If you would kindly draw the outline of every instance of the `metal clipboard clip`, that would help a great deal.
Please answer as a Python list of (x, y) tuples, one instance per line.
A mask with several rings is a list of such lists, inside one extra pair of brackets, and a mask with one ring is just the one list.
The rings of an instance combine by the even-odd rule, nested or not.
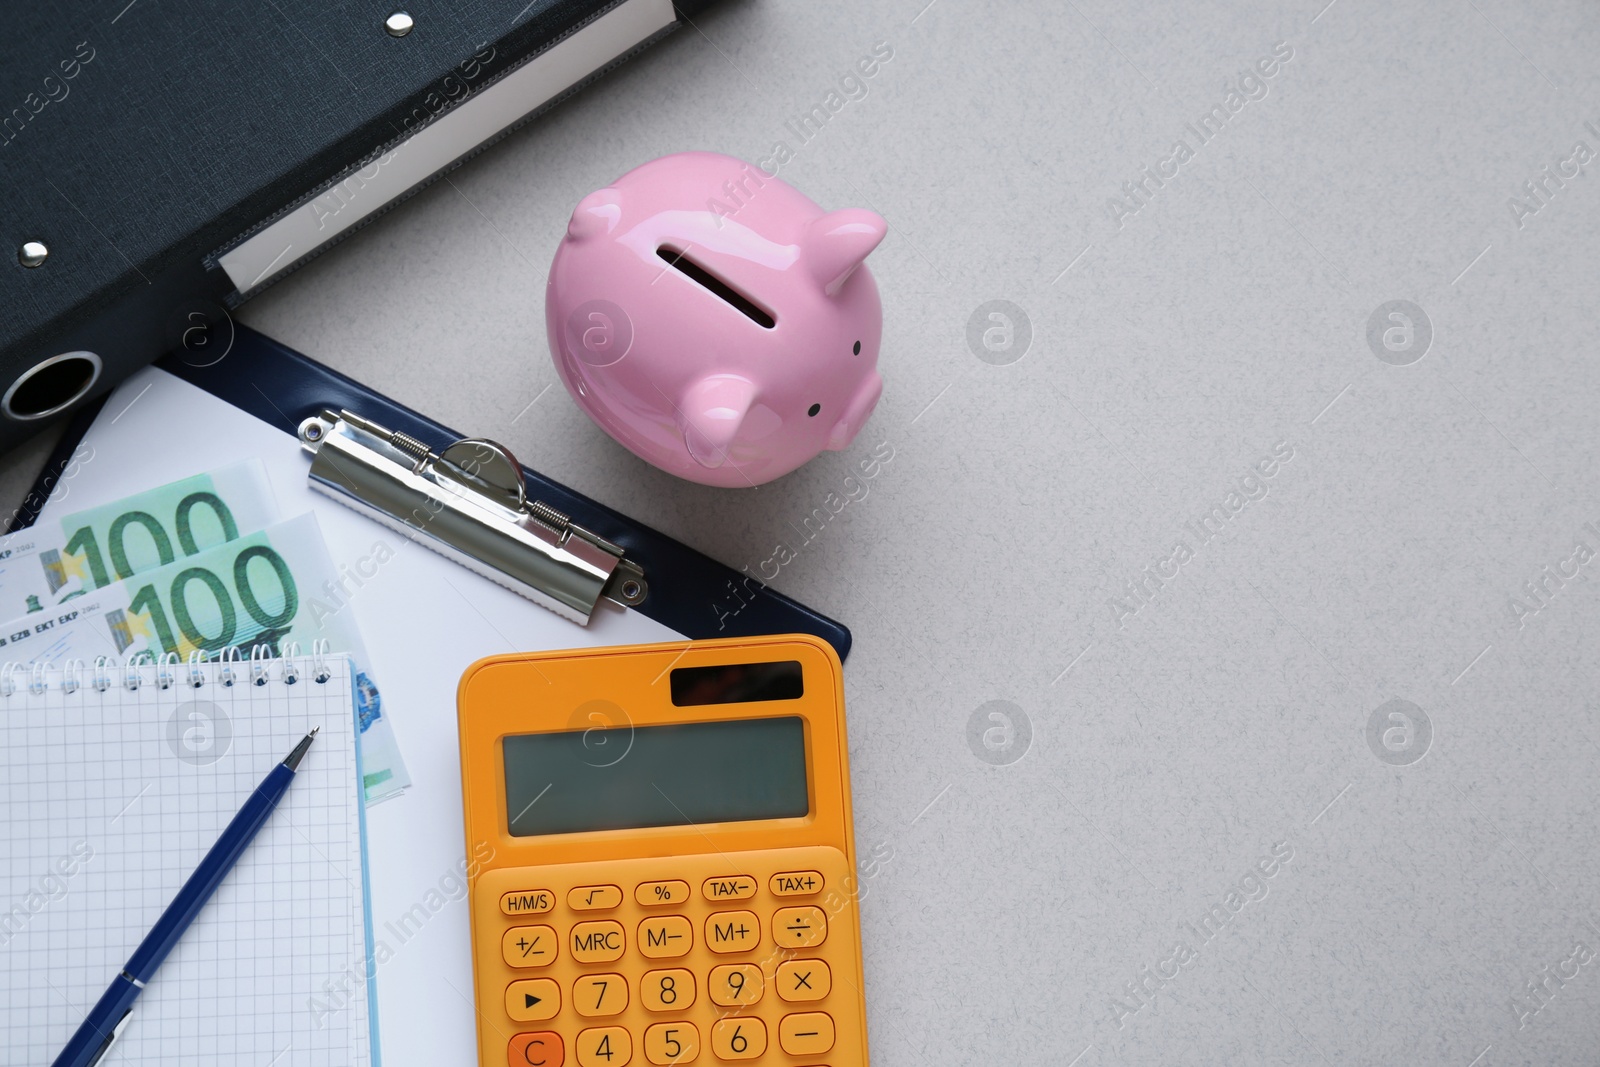
[(632, 607), (644, 602), (648, 591), (643, 569), (624, 557), (624, 549), (573, 523), (567, 516), (539, 501), (527, 501), (521, 467), (505, 447), (489, 440), (461, 439), (436, 453), (420, 441), (345, 411), (326, 410), (301, 422), (297, 433), (303, 449), (311, 454), (310, 487), (430, 547), (441, 554), (572, 621), (586, 625), (602, 596)]

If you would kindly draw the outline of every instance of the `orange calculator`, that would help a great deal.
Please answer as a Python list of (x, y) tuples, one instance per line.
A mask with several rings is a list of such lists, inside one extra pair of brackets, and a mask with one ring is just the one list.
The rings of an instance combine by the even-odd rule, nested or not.
[(466, 840), (473, 856), (487, 855), (470, 890), (480, 1067), (615, 1067), (689, 1064), (866, 1067), (868, 1060), (856, 876), (840, 663), (831, 645), (800, 635), (496, 656), (474, 663), (461, 679), (458, 698)]

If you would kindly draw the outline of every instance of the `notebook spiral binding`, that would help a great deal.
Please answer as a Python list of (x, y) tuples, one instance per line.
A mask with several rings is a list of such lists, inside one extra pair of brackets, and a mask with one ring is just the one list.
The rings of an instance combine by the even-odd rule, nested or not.
[(181, 684), (197, 690), (207, 684), (209, 668), (216, 666), (216, 684), (229, 688), (240, 682), (262, 687), (274, 678), (287, 686), (299, 682), (303, 670), (315, 684), (324, 684), (333, 676), (328, 661), (332, 649), (326, 639), (316, 640), (308, 656), (302, 656), (298, 642), (290, 642), (278, 656), (271, 646), (258, 644), (249, 649), (248, 660), (238, 646), (225, 647), (215, 660), (202, 650), (191, 652), (185, 665), (174, 651), (157, 657), (146, 651), (130, 655), (120, 663), (108, 656), (97, 656), (89, 668), (79, 659), (70, 659), (58, 667), (45, 659), (29, 664), (9, 661), (0, 666), (0, 699), (8, 699), (20, 691), (41, 696), (50, 687), (51, 673), (59, 670), (59, 690), (69, 696), (86, 687), (103, 693), (116, 686), (134, 693), (147, 683), (165, 691)]

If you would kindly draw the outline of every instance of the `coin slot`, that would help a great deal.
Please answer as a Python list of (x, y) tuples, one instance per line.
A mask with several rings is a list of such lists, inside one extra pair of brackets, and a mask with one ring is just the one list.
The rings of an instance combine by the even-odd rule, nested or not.
[(663, 245), (657, 248), (657, 255), (670, 266), (732, 306), (754, 322), (766, 329), (772, 329), (775, 325), (774, 317), (703, 266), (688, 257), (687, 253), (668, 245)]
[(29, 421), (42, 419), (61, 412), (83, 397), (93, 387), (101, 372), (101, 359), (94, 353), (86, 351), (73, 351), (53, 356), (37, 364), (16, 380), (0, 399), (0, 409), (6, 417), (16, 421)]

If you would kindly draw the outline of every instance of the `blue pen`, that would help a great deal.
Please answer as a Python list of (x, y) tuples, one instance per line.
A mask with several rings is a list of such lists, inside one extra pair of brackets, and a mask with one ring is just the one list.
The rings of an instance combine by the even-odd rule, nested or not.
[(105, 1055), (129, 1021), (135, 1000), (271, 814), (294, 779), (297, 768), (319, 729), (314, 727), (282, 762), (275, 766), (245, 802), (149, 932), (55, 1060), (51, 1067), (92, 1067)]

